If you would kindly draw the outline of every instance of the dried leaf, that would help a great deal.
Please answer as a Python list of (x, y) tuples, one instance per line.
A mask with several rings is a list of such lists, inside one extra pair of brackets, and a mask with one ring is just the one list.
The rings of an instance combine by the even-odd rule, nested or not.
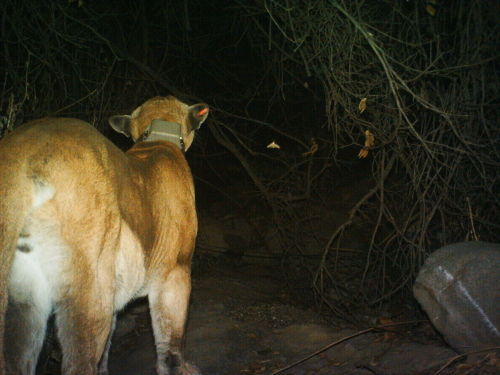
[(391, 326), (391, 324), (397, 323), (390, 318), (384, 317), (379, 317), (378, 320), (378, 324), (381, 325), (389, 325), (386, 327), (384, 327), (385, 333), (384, 331), (383, 340), (385, 342), (394, 340), (399, 329), (399, 327), (395, 326)]
[(488, 364), (497, 367), (499, 370), (500, 368), (500, 358), (495, 355), (497, 354), (493, 353), (492, 353), (486, 357), (490, 358), (489, 359)]
[(274, 141), (271, 142), (271, 143), (267, 145), (267, 148), (270, 149), (280, 149), (280, 146)]
[(375, 142), (373, 133), (372, 133), (368, 130), (366, 130), (365, 133), (365, 147), (369, 148), (373, 147)]
[(366, 110), (367, 106), (366, 101), (367, 103), (367, 98), (362, 98), (364, 99), (361, 99), (358, 106), (360, 113), (362, 113)]
[(428, 14), (432, 16), (435, 16), (436, 14), (436, 8), (433, 6), (429, 4), (427, 4), (425, 8)]
[(369, 149), (373, 147), (375, 142), (373, 133), (372, 133), (368, 130), (367, 129), (364, 133), (365, 137), (364, 147), (362, 148), (358, 154), (358, 158), (365, 158), (367, 157), (369, 153)]
[(310, 142), (311, 146), (310, 150), (302, 154), (303, 157), (315, 155), (314, 154), (318, 151), (319, 147), (314, 138), (311, 138)]
[(363, 148), (362, 148), (358, 154), (358, 158), (366, 158), (368, 155), (368, 150), (367, 150)]

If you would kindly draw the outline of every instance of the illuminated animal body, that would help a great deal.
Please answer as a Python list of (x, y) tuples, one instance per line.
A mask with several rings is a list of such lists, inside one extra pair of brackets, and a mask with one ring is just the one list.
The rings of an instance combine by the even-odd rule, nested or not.
[[(207, 117), (208, 107), (204, 104), (189, 106), (172, 97), (158, 97), (148, 101), (134, 111), (131, 116), (113, 116), (109, 122), (115, 130), (131, 136), (137, 143), (125, 154), (90, 125), (80, 120), (65, 118), (46, 118), (30, 122), (18, 128), (0, 141), (0, 374), (33, 375), (44, 339), (48, 317), (54, 313), (58, 339), (62, 350), (62, 373), (68, 375), (107, 374), (107, 355), (117, 312), (135, 297), (148, 296), (157, 353), (157, 371), (158, 375), (179, 374), (199, 374), (198, 370), (183, 360), (182, 343), (191, 287), (190, 268), (197, 230), (194, 187), (190, 170), (181, 148), (190, 148), (195, 131)], [(163, 140), (162, 135), (173, 137), (164, 129), (177, 128), (177, 144)], [(144, 134), (157, 134), (152, 138), (142, 139)]]

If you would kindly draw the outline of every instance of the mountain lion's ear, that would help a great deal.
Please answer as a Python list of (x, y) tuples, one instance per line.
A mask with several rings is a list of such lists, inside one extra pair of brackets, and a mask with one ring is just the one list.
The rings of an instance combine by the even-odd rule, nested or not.
[(209, 112), (209, 108), (207, 104), (203, 103), (199, 103), (191, 106), (188, 109), (188, 124), (191, 131), (199, 129), (201, 125), (207, 118)]
[(116, 116), (111, 116), (108, 120), (109, 123), (112, 128), (117, 132), (123, 134), (128, 137), (131, 137), (130, 127), (131, 121), (131, 116), (129, 115), (114, 115)]

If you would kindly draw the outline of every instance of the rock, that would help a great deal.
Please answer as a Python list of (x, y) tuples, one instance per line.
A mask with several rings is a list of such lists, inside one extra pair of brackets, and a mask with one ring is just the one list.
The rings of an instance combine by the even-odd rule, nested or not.
[(414, 295), (436, 328), (456, 351), (463, 352), (496, 346), (500, 345), (500, 245), (486, 242), (463, 242), (443, 247), (431, 254), (420, 271), (414, 286)]

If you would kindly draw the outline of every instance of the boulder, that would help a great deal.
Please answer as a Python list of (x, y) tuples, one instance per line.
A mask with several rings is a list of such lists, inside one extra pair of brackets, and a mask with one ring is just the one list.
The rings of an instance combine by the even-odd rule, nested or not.
[(481, 242), (464, 242), (445, 246), (437, 250), (429, 256), (419, 273), (414, 286), (414, 295), (421, 305), (435, 327), (452, 347), (459, 352), (466, 352), (500, 345), (500, 244)]

